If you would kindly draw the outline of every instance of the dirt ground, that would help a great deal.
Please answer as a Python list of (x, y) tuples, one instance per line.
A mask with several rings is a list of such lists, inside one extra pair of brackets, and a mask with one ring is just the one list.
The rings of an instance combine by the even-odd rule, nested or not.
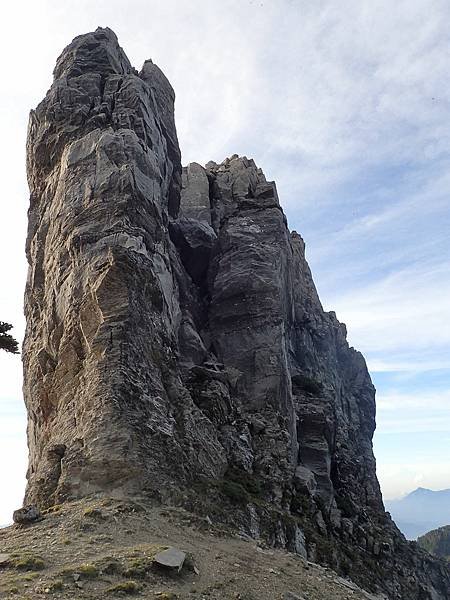
[[(28, 526), (13, 526), (0, 530), (0, 599), (33, 600), (47, 595), (57, 599), (91, 600), (126, 597), (161, 600), (347, 600), (375, 598), (337, 576), (333, 571), (308, 562), (297, 555), (266, 547), (263, 542), (240, 537), (182, 509), (149, 507), (139, 503), (103, 499), (70, 503), (49, 509), (42, 520)], [(154, 561), (155, 554), (169, 547), (174, 547), (186, 553), (187, 557), (180, 572), (160, 567)]]

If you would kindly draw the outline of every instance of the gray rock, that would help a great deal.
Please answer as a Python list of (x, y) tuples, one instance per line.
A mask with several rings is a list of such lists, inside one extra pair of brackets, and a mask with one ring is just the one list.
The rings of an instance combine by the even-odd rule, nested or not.
[(298, 595), (291, 592), (284, 593), (283, 600), (304, 600), (304, 597)]
[(169, 229), (171, 238), (178, 250), (184, 267), (192, 279), (197, 285), (201, 285), (206, 279), (206, 274), (210, 263), (211, 253), (216, 241), (217, 237), (210, 225), (205, 222), (187, 218), (180, 218), (171, 223)]
[(293, 540), (293, 551), (300, 556), (306, 560), (308, 555), (307, 553), (306, 542), (305, 536), (303, 531), (297, 526), (295, 530), (295, 534)]
[(319, 531), (322, 535), (326, 536), (327, 532), (327, 527), (321, 511), (318, 511), (316, 515), (315, 516), (315, 520), (317, 527)]
[(34, 505), (29, 505), (16, 510), (15, 510), (13, 514), (13, 519), (14, 523), (21, 524), (27, 524), (35, 522), (41, 518), (41, 514), (38, 508)]
[(171, 547), (159, 553), (154, 557), (154, 561), (156, 564), (165, 568), (173, 569), (179, 571), (182, 569), (184, 562), (186, 558), (186, 554), (174, 547)]
[[(305, 256), (305, 245), (299, 234), (289, 231), (275, 187), (250, 158), (234, 156), (205, 167), (193, 163), (182, 172), (174, 118), (174, 91), (158, 67), (148, 60), (139, 74), (131, 65), (110, 29), (101, 29), (74, 39), (57, 61), (53, 84), (42, 102), (31, 112), (27, 148), (27, 171), (31, 195), (26, 249), (29, 266), (25, 297), (27, 326), (23, 354), (30, 457), (26, 502), (43, 507), (93, 494), (131, 496), (139, 493), (168, 502), (183, 502), (243, 532), (343, 569), (351, 562), (362, 567), (351, 576), (357, 583), (384, 590), (390, 597), (442, 600), (450, 598), (450, 576), (438, 561), (407, 542), (384, 511), (371, 444), (375, 426), (375, 393), (363, 356), (347, 344), (345, 327), (332, 312), (323, 311)], [(374, 553), (378, 569), (371, 568)]]
[(180, 205), (181, 213), (186, 217), (211, 224), (211, 210), (209, 194), (209, 182), (206, 170), (200, 165), (196, 163), (190, 163), (188, 166), (183, 168), (182, 177), (181, 203)]
[(351, 581), (347, 579), (345, 579), (341, 577), (335, 577), (334, 580), (337, 583), (348, 589), (355, 591), (359, 591), (359, 587)]
[(12, 555), (4, 553), (0, 553), (0, 568), (6, 566), (8, 566), (9, 563)]
[(303, 493), (306, 493), (312, 496), (314, 495), (317, 488), (317, 484), (313, 472), (309, 469), (303, 466), (299, 465), (296, 469), (294, 477), (294, 483), (297, 490)]

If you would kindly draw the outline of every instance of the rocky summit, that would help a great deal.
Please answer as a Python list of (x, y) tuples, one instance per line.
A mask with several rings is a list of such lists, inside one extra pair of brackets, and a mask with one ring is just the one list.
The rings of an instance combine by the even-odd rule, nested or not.
[(30, 264), (25, 296), (24, 391), (28, 414), (29, 470), (25, 502), (45, 512), (53, 506), (86, 498), (144, 499), (151, 506), (178, 506), (254, 538), (327, 565), (374, 593), (410, 600), (442, 600), (450, 598), (450, 572), (446, 564), (405, 540), (384, 509), (371, 445), (375, 426), (375, 392), (362, 355), (346, 343), (346, 327), (322, 308), (305, 256), (305, 245), (299, 233), (289, 231), (275, 185), (251, 159), (235, 155), (218, 164), (182, 166), (174, 119), (174, 91), (165, 76), (150, 59), (138, 73), (131, 65), (110, 28), (75, 37), (56, 62), (53, 83), (44, 100), (31, 112), (27, 145), (27, 172), (31, 194), (26, 252)]

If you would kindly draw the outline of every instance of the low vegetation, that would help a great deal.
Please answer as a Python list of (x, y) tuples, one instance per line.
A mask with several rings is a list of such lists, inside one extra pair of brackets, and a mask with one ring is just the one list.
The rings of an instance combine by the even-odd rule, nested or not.
[(0, 321), (0, 349), (4, 350), (7, 352), (14, 354), (18, 354), (19, 352), (18, 343), (13, 336), (8, 333), (13, 327), (8, 323)]
[(429, 532), (418, 538), (417, 543), (423, 548), (429, 552), (450, 562), (450, 525), (445, 526)]
[(129, 595), (137, 593), (140, 589), (138, 584), (134, 581), (126, 581), (124, 582), (120, 582), (110, 586), (106, 589), (107, 593), (125, 595)]
[(45, 563), (43, 559), (39, 556), (35, 555), (31, 553), (13, 554), (11, 557), (11, 564), (15, 569), (23, 571), (39, 571), (45, 568)]

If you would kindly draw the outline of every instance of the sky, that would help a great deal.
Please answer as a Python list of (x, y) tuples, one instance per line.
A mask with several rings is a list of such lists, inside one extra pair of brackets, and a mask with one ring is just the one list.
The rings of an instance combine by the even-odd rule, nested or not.
[[(15, 324), (14, 334), (22, 340), (24, 328), (22, 310), (26, 268), (24, 249), (28, 195), (24, 163), (28, 112), (42, 99), (51, 83), (56, 58), (73, 37), (101, 26), (111, 26), (135, 68), (150, 57), (162, 68), (176, 91), (176, 124), (184, 163), (219, 161), (235, 153), (254, 158), (269, 179), (274, 179), (291, 228), (300, 232), (306, 241), (308, 258), (323, 305), (347, 324), (349, 343), (364, 353), (377, 391), (377, 429), (374, 442), (379, 477), (385, 499), (398, 497), (420, 486), (436, 489), (450, 488), (450, 52), (450, 3), (445, 0), (190, 0), (24, 1), (16, 0), (2, 7), (0, 46), (2, 66), (0, 167), (2, 171), (0, 258), (0, 319)], [(25, 436), (26, 422), (21, 391), (21, 358), (0, 353), (0, 524), (10, 522), (12, 510), (22, 505), (27, 456)]]

